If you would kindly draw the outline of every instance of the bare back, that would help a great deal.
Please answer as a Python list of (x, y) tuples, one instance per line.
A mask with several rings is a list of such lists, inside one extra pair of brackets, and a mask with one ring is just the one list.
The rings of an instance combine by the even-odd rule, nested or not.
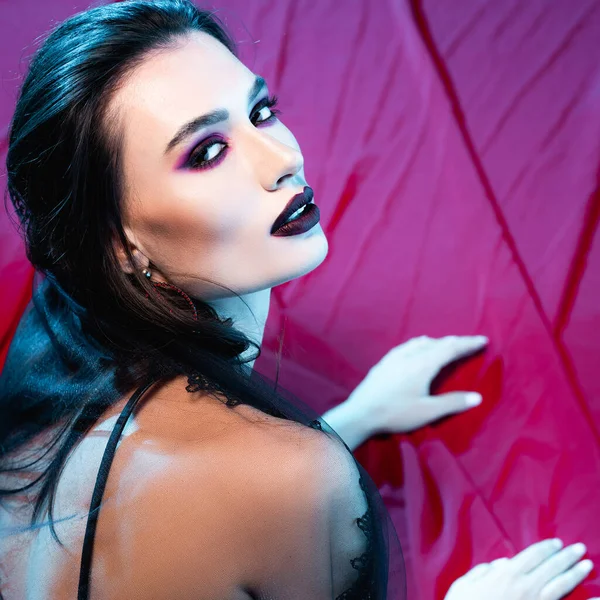
[[(179, 556), (186, 556), (186, 540), (176, 532), (193, 531), (206, 550), (197, 560), (203, 567), (203, 584), (197, 586), (196, 600), (245, 600), (251, 597), (244, 590), (243, 582), (252, 579), (249, 557), (239, 556), (245, 547), (239, 541), (244, 524), (239, 516), (258, 501), (255, 491), (267, 489), (268, 479), (281, 479), (281, 460), (293, 461), (308, 429), (296, 423), (269, 416), (247, 405), (229, 407), (219, 400), (206, 395), (187, 393), (183, 381), (177, 380), (151, 391), (129, 419), (111, 466), (95, 537), (91, 588), (94, 600), (176, 597), (165, 557), (172, 557), (172, 571), (178, 573)], [(56, 530), (64, 548), (53, 539), (48, 527), (4, 538), (0, 544), (1, 590), (5, 600), (71, 600), (76, 598), (86, 519), (99, 465), (111, 431), (128, 398), (124, 398), (112, 407), (70, 455), (59, 480), (55, 505)], [(12, 528), (28, 524), (30, 514), (26, 497), (19, 496), (0, 509), (0, 528)], [(199, 507), (190, 523), (190, 511), (182, 509), (182, 503), (191, 501)], [(292, 479), (300, 474), (298, 469), (285, 468)], [(179, 573), (177, 580), (186, 578)]]
[[(287, 556), (303, 546), (291, 541), (303, 534), (313, 540), (331, 527), (321, 509), (320, 482), (314, 480), (327, 468), (316, 467), (324, 453), (317, 433), (297, 423), (272, 417), (245, 404), (231, 407), (207, 395), (187, 393), (183, 381), (177, 380), (151, 391), (129, 419), (112, 462), (94, 540), (90, 596), (95, 599), (190, 598), (197, 600), (245, 600), (255, 597), (249, 590), (285, 571)], [(126, 403), (126, 397), (111, 408), (70, 455), (58, 485), (55, 507), (56, 530), (64, 548), (52, 538), (48, 527), (3, 539), (0, 553), (3, 576), (1, 589), (5, 600), (76, 599), (87, 513), (100, 461), (117, 418)], [(0, 508), (0, 527), (26, 525), (28, 509), (22, 500), (20, 515)], [(305, 556), (295, 559), (310, 564), (329, 560), (329, 547), (311, 543)], [(360, 538), (350, 539), (343, 560), (348, 561), (363, 550)], [(367, 506), (355, 494), (355, 503), (363, 513)], [(314, 552), (313, 545), (322, 547), (322, 557)], [(325, 585), (321, 582), (308, 579), (306, 585)], [(296, 523), (305, 523), (301, 533), (295, 530)], [(349, 519), (343, 526), (353, 527)]]

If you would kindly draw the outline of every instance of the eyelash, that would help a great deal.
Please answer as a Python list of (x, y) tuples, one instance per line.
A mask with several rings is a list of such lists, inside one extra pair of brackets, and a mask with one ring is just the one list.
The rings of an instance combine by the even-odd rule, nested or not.
[[(220, 162), (225, 157), (228, 146), (222, 138), (213, 136), (196, 146), (192, 152), (186, 164), (186, 166), (195, 170), (201, 170), (211, 168)], [(281, 112), (279, 109), (273, 108), (278, 105), (278, 100), (277, 96), (269, 96), (256, 104), (251, 114), (251, 116), (260, 111), (267, 106), (270, 109), (271, 115), (265, 119), (259, 121), (257, 125), (268, 123), (276, 119)], [(221, 144), (223, 147), (219, 153), (213, 158), (208, 160), (197, 160), (211, 147), (216, 144)]]

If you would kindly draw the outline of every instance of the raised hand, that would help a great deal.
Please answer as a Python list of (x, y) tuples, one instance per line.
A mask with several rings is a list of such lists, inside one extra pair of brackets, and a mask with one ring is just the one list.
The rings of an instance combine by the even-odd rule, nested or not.
[[(446, 595), (445, 600), (560, 600), (586, 579), (593, 567), (591, 560), (580, 560), (587, 553), (584, 544), (575, 544), (563, 549), (561, 540), (545, 540), (530, 546), (512, 558), (503, 558), (476, 566), (453, 584)], [(596, 597), (590, 600), (600, 600)]]
[(474, 353), (486, 346), (488, 341), (485, 336), (449, 336), (437, 339), (423, 336), (411, 340), (392, 349), (375, 365), (370, 369), (366, 377), (353, 392), (347, 401), (357, 412), (372, 420), (371, 431), (382, 433), (409, 432), (447, 415), (464, 411), (481, 403), (481, 396), (473, 392), (454, 392), (433, 396), (429, 392), (431, 383), (443, 367), (459, 359)]

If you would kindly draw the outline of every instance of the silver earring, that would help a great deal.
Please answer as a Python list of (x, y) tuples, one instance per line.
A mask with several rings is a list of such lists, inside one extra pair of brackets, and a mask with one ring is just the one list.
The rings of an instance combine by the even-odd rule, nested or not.
[(152, 274), (150, 270), (151, 269), (145, 268), (142, 271), (142, 272), (148, 280), (149, 279), (151, 278)]

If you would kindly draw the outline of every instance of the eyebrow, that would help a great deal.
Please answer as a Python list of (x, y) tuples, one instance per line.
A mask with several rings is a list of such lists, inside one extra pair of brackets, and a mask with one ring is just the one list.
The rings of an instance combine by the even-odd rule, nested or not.
[[(229, 118), (229, 112), (224, 109), (218, 109), (197, 117), (184, 124), (180, 128), (167, 145), (164, 153), (167, 154), (175, 147), (202, 128), (207, 127), (225, 121)], [(249, 91), (248, 96), (248, 103), (249, 105), (266, 86), (266, 82), (264, 78), (260, 76), (256, 76), (252, 86)]]

